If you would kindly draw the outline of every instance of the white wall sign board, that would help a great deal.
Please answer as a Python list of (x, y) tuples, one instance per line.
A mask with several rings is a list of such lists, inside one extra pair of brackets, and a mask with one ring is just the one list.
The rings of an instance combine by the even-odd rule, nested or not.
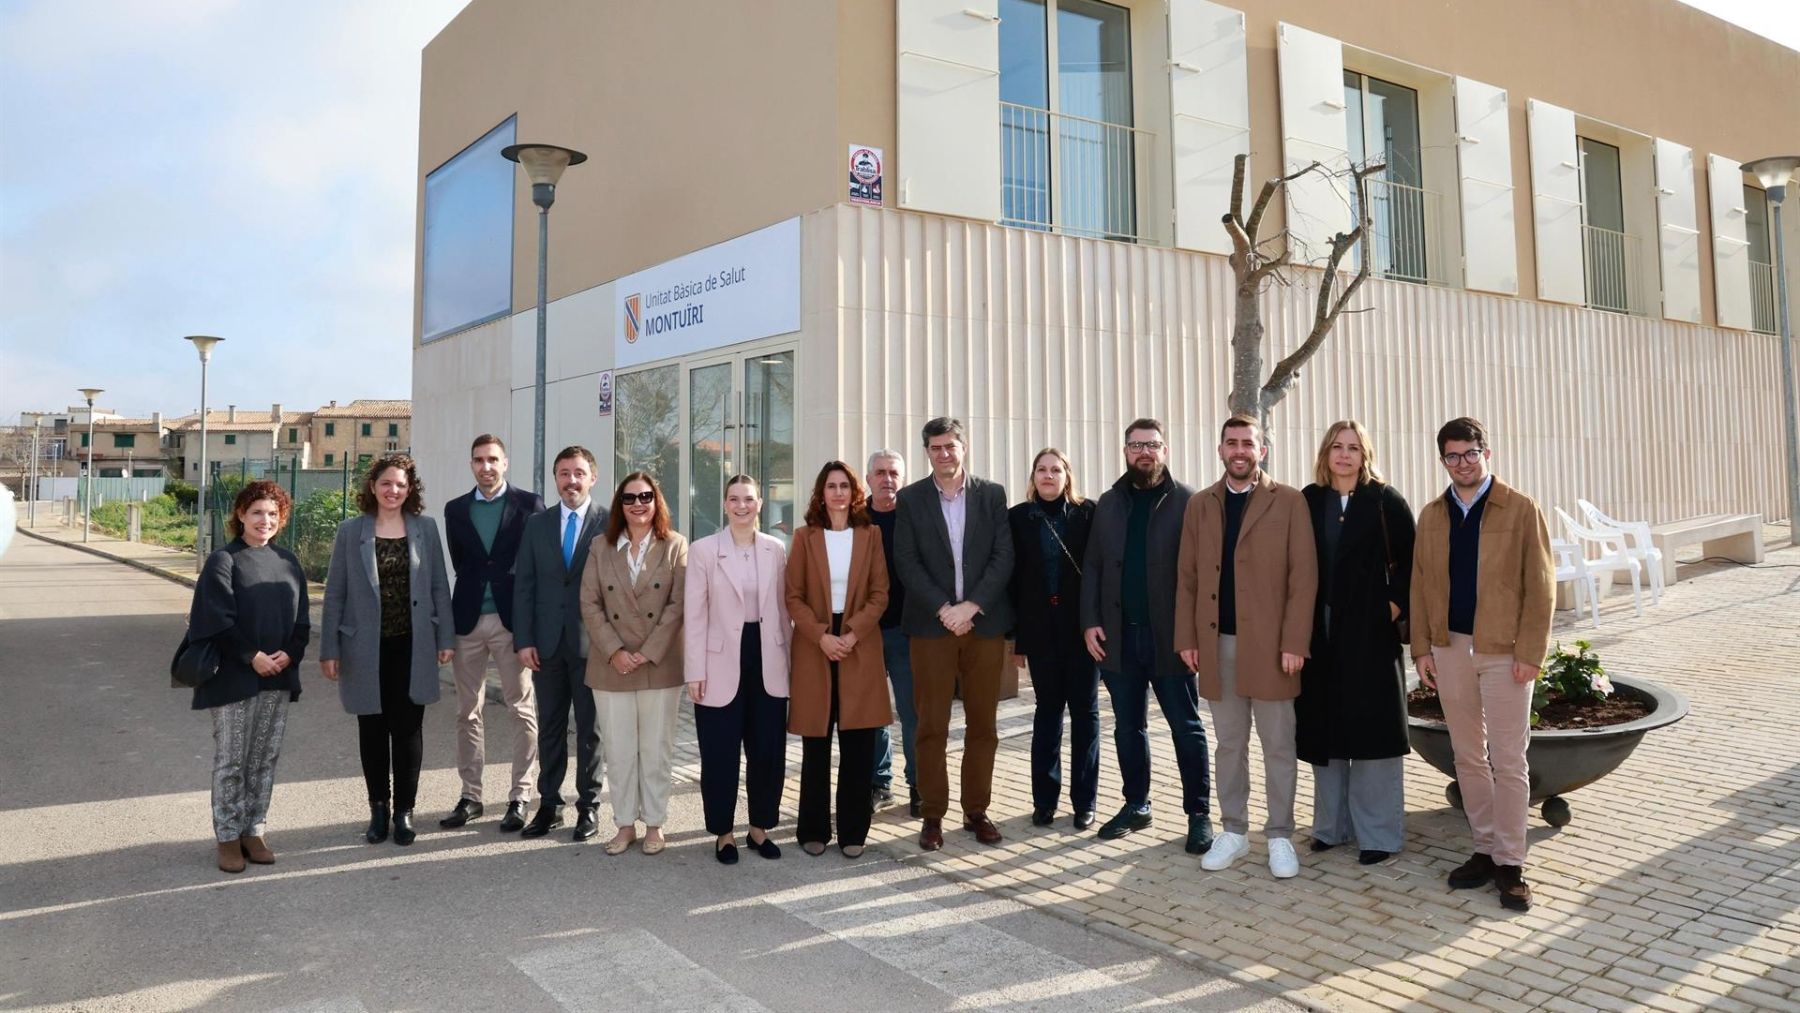
[(618, 280), (615, 287), (618, 301), (614, 367), (618, 369), (796, 331), (800, 329), (800, 219), (796, 218), (687, 254)]

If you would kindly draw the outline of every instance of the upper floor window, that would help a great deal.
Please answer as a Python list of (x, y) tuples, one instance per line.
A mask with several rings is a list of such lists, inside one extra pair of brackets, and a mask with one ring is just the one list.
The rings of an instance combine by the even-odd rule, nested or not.
[(1133, 129), (1129, 10), (1097, 0), (1001, 0), (999, 34), (1002, 219), (1005, 224), (1104, 238), (1129, 239), (1139, 236), (1135, 181), (1146, 135)]
[(335, 436), (335, 423), (331, 422), (326, 422), (324, 430), (325, 436), (330, 437)]
[(389, 423), (387, 427), (387, 435), (390, 437), (397, 437), (399, 434), (399, 428), (397, 423)]
[(1631, 309), (1630, 295), (1632, 267), (1627, 263), (1635, 264), (1634, 240), (1626, 233), (1620, 150), (1617, 146), (1586, 137), (1577, 137), (1580, 169), (1583, 243), (1588, 306), (1624, 313)]
[(135, 448), (135, 434), (116, 433), (113, 437), (115, 449), (122, 449)]
[(287, 441), (291, 444), (298, 442), (298, 429), (290, 427), (287, 431)]
[(224, 445), (235, 445), (237, 442), (237, 438), (236, 434), (224, 434)]
[(1773, 265), (1771, 221), (1766, 193), (1761, 188), (1745, 184), (1743, 188), (1751, 292), (1752, 327), (1755, 331), (1772, 334), (1777, 332), (1775, 269)]
[(372, 425), (366, 422), (361, 424), (361, 435), (366, 437), (372, 435)]
[(508, 313), (511, 308), (513, 218), (516, 166), (499, 155), (502, 148), (515, 142), (515, 118), (509, 118), (426, 176), (425, 184), (421, 295), (423, 340), (430, 340)]
[[(1436, 196), (1424, 188), (1418, 91), (1352, 70), (1344, 71), (1344, 95), (1347, 150), (1350, 166), (1360, 166), (1377, 159), (1386, 167), (1367, 180), (1369, 215), (1373, 237), (1371, 273), (1379, 277), (1423, 283), (1430, 280), (1428, 245), (1436, 241), (1430, 223), (1437, 217)], [(1354, 254), (1345, 263), (1357, 263)]]

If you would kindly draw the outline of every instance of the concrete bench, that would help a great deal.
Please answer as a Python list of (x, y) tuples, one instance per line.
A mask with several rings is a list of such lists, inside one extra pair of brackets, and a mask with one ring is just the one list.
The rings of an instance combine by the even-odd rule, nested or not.
[(1762, 536), (1763, 520), (1760, 515), (1718, 514), (1691, 518), (1651, 527), (1652, 542), (1661, 552), (1664, 584), (1676, 582), (1676, 548), (1698, 544), (1704, 557), (1721, 557), (1744, 563), (1761, 563), (1764, 559)]

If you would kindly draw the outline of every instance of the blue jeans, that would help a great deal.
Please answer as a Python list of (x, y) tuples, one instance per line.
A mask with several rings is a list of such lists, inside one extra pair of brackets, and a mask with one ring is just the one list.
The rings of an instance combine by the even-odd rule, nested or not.
[(1189, 815), (1210, 815), (1210, 789), (1206, 733), (1200, 717), (1196, 677), (1190, 674), (1158, 677), (1155, 673), (1156, 652), (1152, 631), (1146, 626), (1125, 625), (1115, 659), (1120, 669), (1102, 672), (1114, 709), (1115, 736), (1125, 803), (1140, 810), (1148, 807), (1150, 784), (1150, 751), (1147, 727), (1147, 701), (1152, 688), (1170, 728), (1182, 781), (1183, 809)]
[(1028, 660), (1036, 703), (1031, 751), (1032, 790), (1034, 810), (1051, 814), (1056, 810), (1063, 782), (1061, 755), (1064, 711), (1068, 713), (1071, 736), (1069, 794), (1072, 811), (1090, 812), (1096, 809), (1099, 763), (1099, 671), (1084, 646), (1075, 653), (1031, 655)]
[[(917, 786), (914, 742), (917, 723), (917, 714), (914, 702), (909, 640), (899, 627), (881, 629), (884, 662), (892, 686), (896, 709), (901, 727), (905, 779), (909, 786)], [(879, 731), (875, 744), (875, 766), (872, 786), (888, 788), (892, 785), (892, 745), (889, 727), (884, 726)]]

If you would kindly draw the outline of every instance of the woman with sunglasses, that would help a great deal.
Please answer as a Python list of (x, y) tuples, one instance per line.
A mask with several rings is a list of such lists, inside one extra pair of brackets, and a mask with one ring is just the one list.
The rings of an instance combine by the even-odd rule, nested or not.
[(605, 764), (611, 779), (611, 799), (617, 833), (604, 847), (608, 855), (622, 854), (637, 840), (636, 824), (640, 817), (645, 825), (642, 852), (651, 856), (665, 850), (664, 825), (670, 792), (673, 750), (683, 682), (683, 621), (688, 542), (671, 528), (669, 508), (653, 476), (641, 471), (628, 474), (615, 490), (604, 538), (595, 544), (583, 572), (580, 599), (582, 619), (591, 641), (585, 680), (594, 693)]

